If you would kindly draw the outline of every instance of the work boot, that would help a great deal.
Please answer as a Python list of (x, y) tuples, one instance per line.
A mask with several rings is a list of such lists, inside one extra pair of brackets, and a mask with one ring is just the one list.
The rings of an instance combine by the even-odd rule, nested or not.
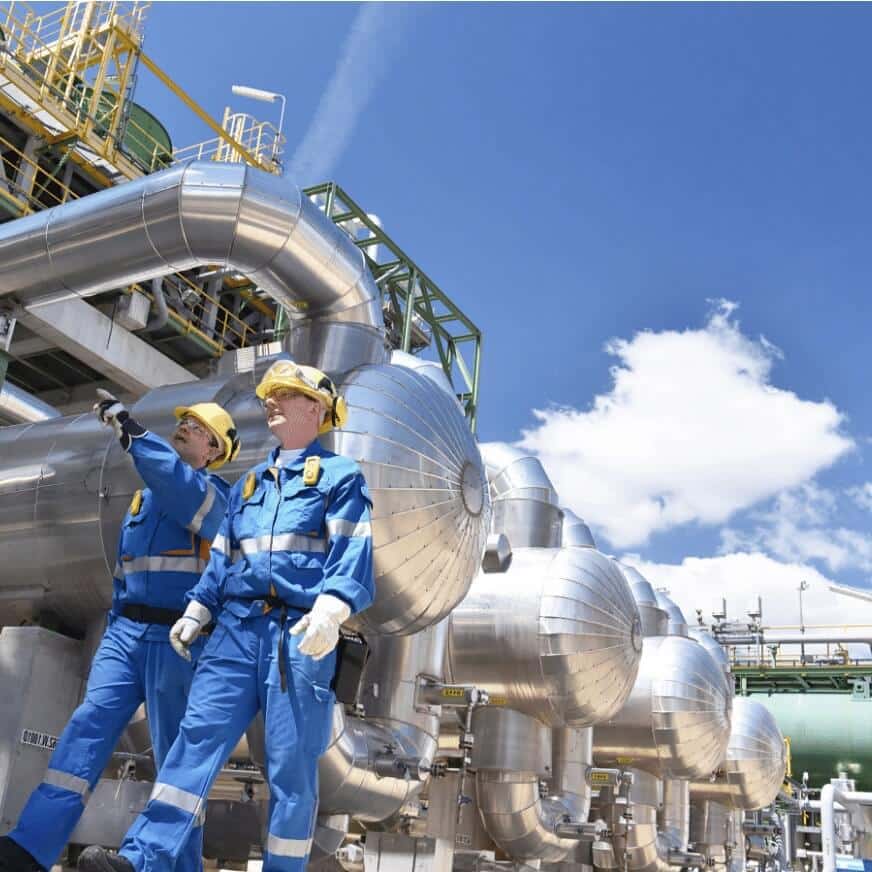
[(45, 872), (44, 868), (36, 861), (32, 855), (11, 838), (3, 835), (0, 839), (0, 872)]
[(98, 846), (90, 846), (80, 854), (77, 867), (80, 872), (135, 872), (133, 865), (121, 855), (107, 850)]

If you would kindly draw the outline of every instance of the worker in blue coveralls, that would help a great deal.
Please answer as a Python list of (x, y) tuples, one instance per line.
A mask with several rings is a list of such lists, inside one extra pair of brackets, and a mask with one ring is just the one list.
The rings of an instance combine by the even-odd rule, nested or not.
[(315, 368), (279, 360), (267, 370), (255, 391), (264, 404), (268, 427), (281, 444), (231, 488), (226, 519), (212, 545), (210, 565), (190, 595), (185, 614), (170, 632), (174, 646), (185, 657), (204, 626), (217, 617), (217, 625), (200, 658), (180, 732), (161, 769), (146, 809), (133, 824), (117, 855), (96, 847), (86, 848), (78, 862), (84, 872), (171, 872), (221, 767), (259, 709), (264, 713), (270, 811), (263, 867), (266, 872), (298, 872), (305, 868), (311, 846), (317, 806), (317, 760), (329, 743), (335, 697), (331, 689), (341, 623), (370, 604), (374, 591), (369, 494), (362, 474), (355, 462), (321, 448), (316, 436), (346, 423), (346, 406), (330, 379)]
[[(92, 663), (84, 700), (76, 710), (56, 745), (43, 781), (31, 795), (14, 830), (0, 841), (0, 871), (5, 872), (34, 872), (48, 869), (57, 861), (121, 735), (140, 703), (145, 702), (155, 761), (160, 766), (175, 739), (185, 708), (193, 672), (192, 665), (179, 659), (170, 646), (169, 631), (184, 613), (186, 592), (196, 583), (206, 565), (210, 544), (224, 518), (229, 484), (211, 472), (236, 456), (240, 447), (232, 417), (216, 403), (203, 403), (175, 409), (177, 425), (169, 443), (137, 423), (119, 401), (103, 390), (94, 409), (102, 423), (112, 426), (147, 487), (136, 492), (123, 522), (113, 577), (114, 592), (106, 630)], [(202, 867), (202, 828), (199, 817), (179, 851), (178, 872), (195, 872)], [(198, 646), (191, 645), (192, 654), (199, 655)]]

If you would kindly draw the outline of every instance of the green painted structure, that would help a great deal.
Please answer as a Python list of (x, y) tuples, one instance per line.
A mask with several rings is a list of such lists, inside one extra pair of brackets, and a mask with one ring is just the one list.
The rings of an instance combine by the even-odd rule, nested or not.
[(843, 771), (856, 781), (857, 790), (872, 791), (872, 685), (866, 680), (857, 681), (853, 693), (808, 693), (753, 694), (752, 698), (766, 706), (774, 716), (782, 733), (790, 740), (793, 778), (799, 780), (804, 772), (808, 772), (810, 785), (821, 786)]

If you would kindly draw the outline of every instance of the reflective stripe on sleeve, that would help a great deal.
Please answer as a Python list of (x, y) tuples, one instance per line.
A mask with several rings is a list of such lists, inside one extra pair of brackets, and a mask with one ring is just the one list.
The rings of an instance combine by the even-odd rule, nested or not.
[(150, 800), (155, 800), (182, 810), (197, 818), (205, 807), (205, 798), (168, 784), (160, 782), (156, 782), (150, 796)]
[(372, 533), (370, 522), (356, 522), (344, 519), (332, 519), (327, 521), (327, 527), (328, 531), (331, 536), (340, 535), (347, 537), (371, 537)]
[(239, 540), (241, 554), (248, 556), (258, 553), (273, 551), (291, 551), (325, 553), (327, 549), (327, 544), (323, 539), (295, 533), (273, 535), (267, 534), (261, 536)]
[(278, 837), (270, 833), (268, 836), (267, 847), (267, 852), (272, 855), (299, 858), (304, 858), (309, 854), (311, 849), (312, 839), (291, 839)]
[(206, 495), (202, 503), (191, 521), (188, 525), (188, 529), (195, 534), (198, 534), (207, 515), (214, 503), (216, 495), (215, 487), (210, 483), (207, 486)]
[(231, 557), (231, 551), (230, 544), (226, 537), (221, 534), (217, 534), (211, 544), (211, 548), (222, 553), (227, 557)]
[(43, 783), (68, 790), (81, 796), (83, 804), (85, 803), (90, 792), (90, 788), (86, 779), (58, 770), (52, 769), (48, 769), (43, 779)]
[(124, 578), (124, 573), (122, 567), (120, 563), (116, 562), (113, 572), (113, 578), (121, 580)]
[(198, 556), (147, 556), (136, 558), (130, 561), (123, 562), (122, 566), (125, 576), (147, 571), (152, 572), (185, 572), (199, 574), (203, 571), (203, 562)]

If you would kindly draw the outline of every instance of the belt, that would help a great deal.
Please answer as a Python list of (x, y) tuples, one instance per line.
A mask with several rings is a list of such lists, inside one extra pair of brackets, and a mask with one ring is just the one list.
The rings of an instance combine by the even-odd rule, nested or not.
[(251, 597), (234, 597), (242, 602), (264, 602), (264, 615), (276, 610), (280, 618), (280, 628), (277, 643), (277, 656), (279, 668), (281, 690), (285, 692), (287, 688), (287, 681), (285, 661), (282, 655), (283, 644), (286, 631), (287, 613), (290, 606), (279, 597), (270, 595)]
[(121, 615), (128, 619), (141, 623), (171, 626), (182, 617), (182, 612), (177, 610), (138, 604), (124, 604), (121, 609)]

